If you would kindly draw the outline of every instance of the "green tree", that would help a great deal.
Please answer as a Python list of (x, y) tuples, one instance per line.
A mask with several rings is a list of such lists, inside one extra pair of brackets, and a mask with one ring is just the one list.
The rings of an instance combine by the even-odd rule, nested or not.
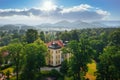
[(8, 51), (7, 46), (4, 46), (0, 48), (0, 60), (1, 64), (6, 64), (8, 62), (9, 58), (9, 56), (7, 56), (8, 54), (7, 55)]
[(66, 32), (61, 33), (60, 38), (61, 39), (64, 41), (70, 41), (71, 37), (70, 33), (68, 31), (64, 31)]
[(3, 63), (3, 60), (2, 53), (0, 53), (0, 68)]
[(119, 40), (120, 36), (119, 33), (120, 35), (120, 30), (115, 30), (117, 31), (112, 32), (110, 36), (110, 41), (109, 45), (104, 48), (104, 50), (103, 54), (101, 54), (99, 58), (100, 60), (100, 61), (97, 66), (98, 66), (97, 69), (97, 79), (100, 80), (119, 80), (120, 76), (120, 62), (119, 64), (120, 58), (120, 41)]
[(21, 51), (23, 47), (21, 43), (12, 43), (14, 44), (10, 44), (7, 46), (8, 50), (9, 53), (11, 57), (11, 61), (13, 64), (14, 65), (15, 65), (16, 76), (16, 80), (20, 79), (18, 77), (18, 75), (20, 70), (20, 66), (21, 54), (22, 56)]
[(26, 53), (26, 57), (25, 64), (22, 75), (21, 74), (21, 79), (24, 80), (36, 80), (37, 76), (35, 75), (40, 72), (40, 68), (45, 65), (45, 56), (47, 52), (47, 49), (44, 43), (45, 42), (43, 42), (39, 39), (37, 40), (33, 43), (29, 44), (26, 45), (24, 51)]
[(71, 30), (71, 40), (74, 40), (79, 41), (79, 36), (77, 30), (73, 30), (72, 32)]
[(120, 59), (120, 50), (119, 52), (120, 46), (119, 48), (115, 46), (108, 46), (104, 49), (104, 53), (101, 55), (100, 55), (99, 59), (100, 57), (100, 61), (97, 66), (97, 79), (100, 80), (115, 80), (113, 79), (118, 80), (119, 80), (120, 76), (120, 63), (118, 63)]
[(51, 36), (48, 32), (45, 37), (47, 43), (48, 42), (52, 40), (51, 37)]
[(7, 79), (8, 80), (10, 80), (10, 73), (9, 69), (6, 73)]
[(35, 43), (38, 47), (38, 52), (36, 53), (37, 59), (37, 64), (38, 62), (37, 67), (40, 72), (40, 67), (43, 67), (45, 64), (45, 57), (47, 54), (47, 47), (45, 43), (40, 39), (36, 39), (38, 40), (34, 41), (34, 45)]
[(120, 46), (120, 29), (117, 30), (111, 33), (110, 38), (111, 44), (116, 46)]
[(61, 75), (56, 69), (52, 69), (50, 72), (50, 76), (55, 77), (57, 79), (55, 80), (59, 80), (60, 77), (60, 80), (63, 80)]
[(40, 34), (40, 39), (45, 42), (47, 42), (45, 40), (45, 36), (43, 31), (41, 31)]
[(56, 32), (55, 36), (55, 40), (60, 40), (60, 38), (61, 32)]
[(61, 64), (60, 72), (62, 73), (65, 78), (65, 74), (66, 76), (69, 68), (67, 60), (64, 60)]
[(72, 41), (70, 42), (68, 47), (71, 48), (68, 50), (71, 50), (72, 55), (71, 59), (69, 63), (70, 63), (70, 68), (69, 68), (71, 73), (72, 73), (73, 76), (75, 80), (81, 80), (87, 71), (87, 65), (90, 61), (91, 63), (91, 59), (93, 51), (89, 44), (89, 41), (86, 39), (81, 39), (80, 42), (74, 41)]
[(26, 40), (28, 43), (32, 43), (38, 38), (38, 34), (37, 30), (29, 29), (28, 29), (26, 33)]
[(99, 60), (99, 55), (103, 53), (104, 45), (104, 43), (100, 40), (90, 40), (90, 44), (93, 50), (94, 49), (95, 50), (95, 54), (93, 55), (94, 57), (94, 59), (97, 63)]
[(10, 41), (12, 38), (12, 36), (8, 34), (9, 35), (6, 35), (2, 37), (2, 41), (0, 42), (0, 46), (4, 46), (8, 45)]

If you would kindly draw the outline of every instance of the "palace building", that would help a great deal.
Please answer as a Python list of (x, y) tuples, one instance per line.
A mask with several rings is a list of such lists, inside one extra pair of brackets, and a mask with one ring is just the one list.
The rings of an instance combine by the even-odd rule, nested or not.
[(58, 41), (54, 41), (47, 43), (48, 50), (48, 54), (46, 58), (46, 61), (47, 65), (52, 66), (57, 66), (61, 65), (61, 62), (65, 59), (69, 59), (70, 55), (69, 53), (65, 54), (62, 54), (62, 50), (61, 52), (62, 47), (64, 47), (68, 44), (66, 43), (68, 42), (64, 43), (60, 40), (56, 40)]

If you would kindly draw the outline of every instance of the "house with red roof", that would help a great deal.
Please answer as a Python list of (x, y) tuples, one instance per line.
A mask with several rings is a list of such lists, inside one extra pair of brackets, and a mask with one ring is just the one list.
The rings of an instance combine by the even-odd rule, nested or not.
[(49, 52), (46, 58), (46, 61), (47, 65), (52, 66), (57, 66), (61, 65), (61, 63), (64, 59), (68, 59), (70, 56), (69, 52), (68, 54), (62, 54), (62, 50), (61, 49), (66, 46), (66, 43), (64, 43), (60, 40), (56, 40), (58, 41), (52, 41), (48, 43), (47, 42), (48, 52)]

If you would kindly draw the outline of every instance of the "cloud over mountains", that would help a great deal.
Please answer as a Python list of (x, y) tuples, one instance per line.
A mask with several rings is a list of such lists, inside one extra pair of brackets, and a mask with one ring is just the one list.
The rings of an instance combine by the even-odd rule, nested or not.
[(56, 8), (49, 10), (51, 11), (47, 11), (43, 9), (39, 8), (23, 9), (0, 9), (0, 20), (6, 19), (10, 20), (14, 19), (19, 22), (23, 20), (21, 19), (25, 20), (23, 22), (26, 20), (30, 21), (34, 20), (32, 21), (38, 21), (38, 22), (43, 20), (47, 20), (48, 22), (52, 21), (61, 20), (80, 20), (89, 21), (94, 20), (92, 21), (97, 20), (102, 20), (106, 18), (106, 17), (110, 15), (111, 14), (107, 11), (100, 9), (97, 8), (87, 4), (80, 4), (82, 5), (74, 6), (69, 8), (61, 7), (54, 7)]

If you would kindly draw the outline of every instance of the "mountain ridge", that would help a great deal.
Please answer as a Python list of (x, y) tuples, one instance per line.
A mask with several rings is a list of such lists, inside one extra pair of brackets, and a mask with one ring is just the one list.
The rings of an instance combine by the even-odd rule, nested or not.
[(51, 27), (51, 30), (55, 28), (61, 29), (62, 28), (78, 29), (93, 28), (100, 28), (115, 27), (120, 27), (120, 21), (102, 21), (88, 22), (84, 22), (80, 20), (74, 21), (72, 22), (65, 20), (61, 21), (51, 24), (53, 23), (45, 23), (38, 25), (31, 26), (24, 24), (10, 24), (0, 25), (0, 30), (10, 30), (23, 29), (27, 30), (28, 29), (44, 29), (42, 28), (46, 29), (50, 29)]

